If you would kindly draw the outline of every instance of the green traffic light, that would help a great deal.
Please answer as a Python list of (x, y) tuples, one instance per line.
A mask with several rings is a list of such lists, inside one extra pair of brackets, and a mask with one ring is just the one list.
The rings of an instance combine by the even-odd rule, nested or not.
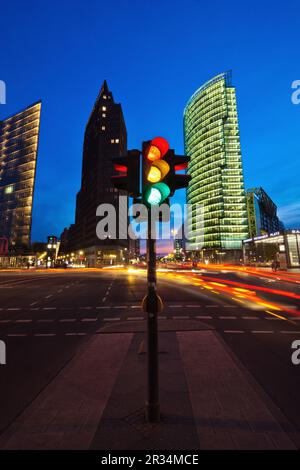
[(161, 203), (169, 196), (170, 192), (170, 188), (164, 183), (158, 183), (153, 185), (148, 188), (145, 195), (146, 197), (146, 201), (151, 205), (158, 205)]

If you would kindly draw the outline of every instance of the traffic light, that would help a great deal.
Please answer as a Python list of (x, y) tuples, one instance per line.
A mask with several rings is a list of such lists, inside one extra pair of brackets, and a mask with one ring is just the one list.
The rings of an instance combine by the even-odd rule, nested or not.
[(176, 172), (187, 168), (190, 157), (183, 155), (176, 155), (173, 149), (169, 149), (169, 144), (163, 137), (156, 137), (150, 141), (144, 142), (142, 151), (143, 173), (143, 201), (147, 206), (155, 205), (159, 205), (165, 201), (168, 197), (173, 195), (177, 189), (180, 189), (188, 186), (191, 176), (186, 174), (179, 174)]
[(114, 187), (119, 190), (123, 190), (127, 192), (129, 196), (136, 198), (140, 196), (140, 150), (129, 150), (126, 156), (115, 157), (112, 159), (114, 170), (119, 173), (112, 176), (111, 179)]
[(185, 174), (177, 174), (177, 171), (186, 170), (188, 166), (188, 164), (190, 157), (183, 155), (176, 155), (174, 150), (169, 150), (165, 157), (165, 159), (168, 164), (170, 168), (167, 179), (167, 183), (170, 189), (170, 196), (173, 196), (176, 190), (187, 187), (192, 176)]
[(169, 144), (163, 137), (157, 137), (148, 142), (143, 142), (142, 153), (142, 198), (144, 203), (148, 206), (159, 205), (167, 199), (171, 191), (169, 186), (166, 182), (170, 171), (170, 165), (164, 158), (169, 149)]

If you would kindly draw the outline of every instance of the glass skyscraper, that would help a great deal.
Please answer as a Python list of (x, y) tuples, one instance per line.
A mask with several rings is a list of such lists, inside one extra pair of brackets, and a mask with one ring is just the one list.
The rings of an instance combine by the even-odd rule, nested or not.
[(0, 122), (0, 237), (8, 240), (9, 246), (26, 246), (30, 243), (33, 199), (40, 123), (41, 102), (37, 102), (20, 112)]
[(192, 207), (193, 218), (189, 222), (190, 228), (194, 228), (197, 204), (202, 206), (204, 219), (202, 235), (196, 233), (187, 247), (191, 251), (200, 251), (218, 260), (218, 254), (229, 257), (238, 257), (238, 251), (235, 255), (234, 250), (242, 250), (242, 240), (248, 237), (248, 224), (239, 132), (235, 89), (231, 84), (231, 77), (229, 72), (214, 77), (198, 89), (189, 100), (184, 111), (184, 129), (185, 153), (190, 156), (188, 171), (192, 178), (187, 191), (187, 201)]

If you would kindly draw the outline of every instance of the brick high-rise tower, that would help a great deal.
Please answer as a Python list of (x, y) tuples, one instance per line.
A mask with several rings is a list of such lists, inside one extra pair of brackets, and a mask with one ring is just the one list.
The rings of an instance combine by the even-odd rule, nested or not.
[(118, 216), (119, 198), (120, 192), (113, 188), (110, 180), (113, 173), (112, 158), (121, 155), (125, 155), (127, 151), (127, 133), (121, 105), (114, 102), (113, 96), (109, 89), (106, 81), (104, 81), (85, 129), (84, 142), (81, 187), (77, 195), (75, 224), (70, 227), (70, 246), (72, 251), (83, 251), (89, 266), (98, 266), (104, 264), (110, 264), (123, 261), (127, 256), (128, 240), (97, 239), (96, 228), (99, 219), (96, 215), (96, 209), (100, 204), (109, 203), (114, 205)]

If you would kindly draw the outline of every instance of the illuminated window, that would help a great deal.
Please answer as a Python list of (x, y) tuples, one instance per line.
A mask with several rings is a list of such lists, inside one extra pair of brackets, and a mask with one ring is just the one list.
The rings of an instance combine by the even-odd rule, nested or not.
[(119, 139), (115, 139), (115, 143), (119, 143)]
[(104, 117), (105, 119), (106, 115), (105, 113), (104, 113), (102, 113), (102, 117)]
[(103, 99), (107, 99), (106, 95), (103, 95)]
[(9, 185), (11, 186), (7, 186), (4, 191), (5, 194), (10, 194), (12, 193), (14, 189), (13, 185)]
[(102, 106), (102, 111), (106, 111), (106, 106)]
[(102, 130), (105, 130), (106, 129), (105, 126), (102, 126)]

